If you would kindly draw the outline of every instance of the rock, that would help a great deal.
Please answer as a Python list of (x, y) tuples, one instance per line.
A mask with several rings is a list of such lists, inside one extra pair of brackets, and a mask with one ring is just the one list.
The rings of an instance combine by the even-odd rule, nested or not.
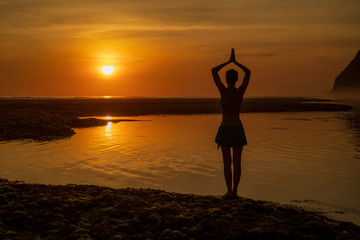
[[(171, 193), (160, 190), (127, 188), (117, 189), (87, 185), (48, 185), (30, 184), (5, 180), (0, 178), (0, 195), (5, 197), (6, 201), (0, 206), (0, 239), (131, 239), (169, 239), (173, 240), (194, 239), (264, 239), (268, 240), (295, 239), (360, 239), (360, 227), (349, 222), (336, 221), (298, 207), (265, 201), (257, 201), (247, 198), (225, 199), (219, 196), (208, 196), (189, 194)], [(42, 199), (42, 203), (34, 208), (31, 204), (38, 199)]]
[(336, 77), (334, 85), (332, 91), (335, 94), (358, 94), (360, 97), (360, 50), (359, 50), (355, 57), (345, 69)]
[(52, 114), (44, 112), (37, 110), (6, 110), (0, 112), (0, 141), (18, 140), (25, 139), (29, 139), (41, 141), (47, 141), (49, 140), (70, 137), (75, 133), (68, 125), (68, 118), (57, 114)]

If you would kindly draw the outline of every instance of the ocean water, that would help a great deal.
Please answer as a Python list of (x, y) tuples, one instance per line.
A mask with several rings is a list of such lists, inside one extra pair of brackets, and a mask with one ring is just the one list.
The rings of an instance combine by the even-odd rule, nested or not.
[[(210, 115), (175, 115), (130, 117), (139, 121), (113, 123), (109, 122), (108, 126), (76, 129), (76, 134), (71, 138), (47, 142), (20, 141), (0, 142), (0, 176), (12, 180), (21, 180), (33, 183), (58, 184), (94, 184), (118, 188), (127, 187), (154, 188), (184, 193), (223, 195), (226, 190), (223, 176), (221, 152), (213, 142), (222, 116), (217, 114)], [(241, 116), (249, 144), (244, 147), (242, 165), (242, 176), (239, 188), (240, 196), (263, 200), (267, 200), (303, 206), (312, 210), (323, 212), (333, 218), (360, 224), (360, 142), (360, 132), (355, 123), (349, 120), (349, 113), (339, 112), (308, 112), (304, 113), (248, 113)]]

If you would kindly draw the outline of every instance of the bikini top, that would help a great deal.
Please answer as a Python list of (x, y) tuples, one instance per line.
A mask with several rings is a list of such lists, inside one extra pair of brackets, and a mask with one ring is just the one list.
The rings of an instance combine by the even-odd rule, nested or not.
[(225, 102), (221, 100), (220, 101), (220, 105), (223, 107), (239, 107), (240, 108), (241, 107), (241, 103), (235, 104), (230, 104)]

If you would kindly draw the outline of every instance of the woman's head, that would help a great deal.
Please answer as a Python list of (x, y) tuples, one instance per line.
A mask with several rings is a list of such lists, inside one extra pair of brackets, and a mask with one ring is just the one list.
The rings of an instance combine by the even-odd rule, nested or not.
[(236, 70), (232, 69), (231, 69), (226, 72), (226, 81), (229, 86), (235, 86), (236, 81), (237, 83), (238, 77), (238, 72)]

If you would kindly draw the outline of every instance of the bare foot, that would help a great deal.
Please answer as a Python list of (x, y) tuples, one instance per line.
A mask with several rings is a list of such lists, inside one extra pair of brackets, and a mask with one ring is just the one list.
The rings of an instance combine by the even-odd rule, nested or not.
[(233, 195), (233, 193), (231, 192), (226, 192), (228, 193), (224, 194), (224, 197), (227, 198), (231, 198)]

